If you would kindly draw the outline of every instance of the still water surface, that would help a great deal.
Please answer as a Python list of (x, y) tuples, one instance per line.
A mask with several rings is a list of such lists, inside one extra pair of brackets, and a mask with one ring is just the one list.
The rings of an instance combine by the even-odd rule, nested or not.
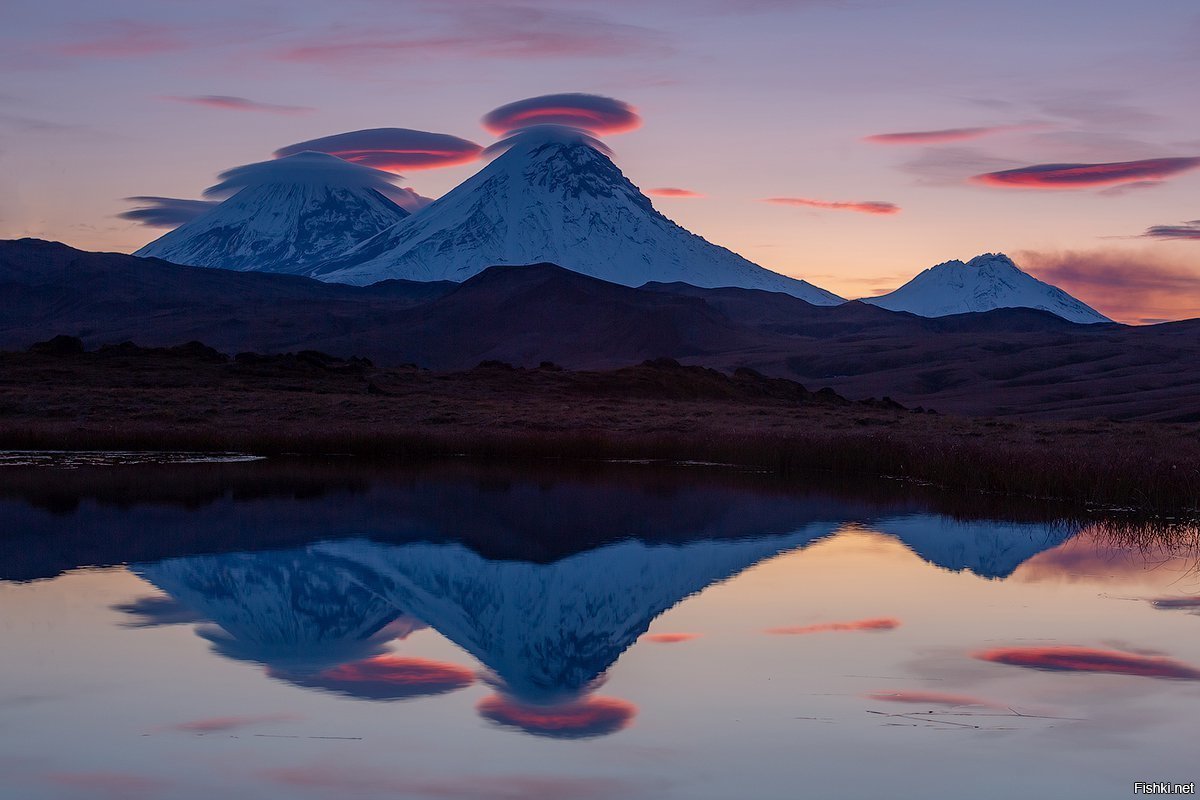
[(0, 798), (89, 798), (722, 798), (1129, 798), (1135, 780), (1196, 781), (1200, 699), (1200, 584), (1191, 548), (1115, 536), (1104, 526), (1058, 520), (1052, 510), (915, 495), (900, 486), (869, 492), (785, 487), (751, 476), (696, 469), (516, 472), (460, 466), (381, 470), (330, 464), (232, 464), (16, 469), (0, 472)]

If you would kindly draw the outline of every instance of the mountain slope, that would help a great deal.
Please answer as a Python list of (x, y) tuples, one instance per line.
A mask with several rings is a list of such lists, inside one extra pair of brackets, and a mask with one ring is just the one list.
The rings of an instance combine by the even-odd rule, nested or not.
[(700, 299), (645, 292), (610, 283), (546, 263), (520, 267), (493, 267), (464, 282), (456, 290), (408, 315), (403, 340), (397, 343), (414, 363), (469, 367), (485, 360), (499, 360), (532, 367), (545, 360), (562, 364), (585, 363), (595, 366), (624, 366), (672, 352), (685, 357), (759, 345), (758, 335), (735, 324)]
[(586, 141), (542, 132), (519, 135), (511, 147), (485, 168), (416, 215), (371, 238), (348, 253), (317, 266), (309, 274), (324, 280), (364, 284), (387, 278), (462, 281), (492, 265), (522, 265), (546, 261), (618, 284), (637, 286), (649, 281), (680, 281), (699, 286), (739, 286), (785, 292), (818, 305), (834, 305), (842, 299), (805, 282), (771, 272), (680, 227), (655, 210), (650, 201), (621, 172), (611, 160)]
[(988, 311), (1000, 308), (1030, 308), (1044, 310), (1073, 322), (1088, 324), (1110, 322), (1108, 318), (1058, 288), (1034, 278), (1021, 270), (1004, 254), (982, 254), (965, 263), (956, 260), (943, 263), (927, 269), (893, 292), (862, 301), (893, 311), (904, 311), (927, 317), (937, 317), (963, 313)]
[(487, 359), (534, 367), (546, 359), (569, 369), (620, 367), (663, 356), (732, 372), (740, 366), (795, 380), (812, 389), (828, 386), (850, 399), (887, 395), (908, 406), (931, 406), (942, 412), (1049, 417), (1190, 420), (1200, 409), (1200, 320), (1146, 326), (1076, 325), (1046, 311), (1018, 307), (928, 319), (856, 302), (822, 308), (779, 293), (657, 285), (633, 290), (548, 265), (494, 268), (462, 284), (392, 281), (365, 287), (326, 283), (302, 277), (188, 267), (118, 254), (88, 253), (50, 242), (23, 240), (0, 243), (0, 348), (21, 350), (61, 333), (81, 337), (87, 349), (131, 339), (145, 346), (169, 346), (197, 339), (226, 353), (319, 350), (341, 356), (362, 355), (383, 366), (411, 363), (437, 370), (470, 368)]
[(320, 153), (302, 153), (272, 162), (270, 169), (252, 179), (234, 184), (239, 191), (212, 209), (139, 249), (134, 255), (155, 257), (181, 264), (245, 271), (298, 273), (317, 262), (342, 253), (409, 215), (379, 191), (387, 186), (375, 171)]

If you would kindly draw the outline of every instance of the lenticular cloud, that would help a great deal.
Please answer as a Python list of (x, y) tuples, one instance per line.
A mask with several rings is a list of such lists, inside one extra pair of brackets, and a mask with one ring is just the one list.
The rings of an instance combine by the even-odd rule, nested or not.
[(309, 140), (286, 146), (275, 151), (274, 156), (280, 158), (309, 151), (329, 154), (354, 163), (389, 171), (434, 169), (468, 163), (478, 158), (482, 150), (481, 145), (452, 135), (401, 128), (376, 128), (341, 133)]
[(1096, 163), (1044, 164), (976, 175), (970, 180), (974, 183), (991, 186), (1037, 189), (1075, 189), (1163, 179), (1200, 167), (1200, 157), (1179, 157), (1150, 159), (1124, 162)]
[(173, 228), (192, 220), (216, 206), (217, 201), (150, 196), (137, 196), (124, 199), (128, 202), (135, 203), (136, 207), (118, 214), (119, 218), (137, 222), (147, 227), (158, 227)]
[(1200, 240), (1200, 220), (1194, 220), (1177, 225), (1157, 225), (1151, 227), (1142, 235), (1149, 238), (1184, 240)]
[(695, 199), (704, 197), (703, 193), (688, 189), (676, 187), (658, 187), (645, 190), (645, 194), (652, 197), (686, 199)]
[(877, 215), (889, 215), (899, 213), (901, 209), (895, 203), (880, 201), (829, 201), (809, 198), (793, 197), (767, 197), (764, 202), (777, 205), (799, 206), (830, 210), (842, 210)]
[(534, 146), (556, 142), (563, 143), (583, 143), (602, 153), (611, 157), (614, 153), (608, 146), (585, 130), (562, 125), (544, 124), (517, 130), (484, 150), (484, 155), (489, 158), (494, 157), (518, 145)]
[(481, 716), (499, 725), (518, 729), (537, 736), (566, 739), (578, 739), (593, 738), (617, 732), (629, 726), (638, 711), (633, 703), (618, 698), (594, 696), (552, 705), (540, 705), (524, 703), (499, 694), (493, 694), (482, 699), (476, 707)]
[(1186, 664), (1164, 657), (1075, 646), (1041, 646), (1037, 647), (1002, 647), (990, 649), (973, 654), (977, 659), (998, 663), (1047, 671), (1105, 673), (1131, 676), (1183, 680), (1200, 680), (1200, 670)]
[(971, 140), (994, 134), (1018, 130), (1032, 126), (1026, 125), (1001, 125), (995, 126), (968, 127), (930, 130), (897, 132), (877, 134), (864, 137), (864, 141), (877, 144), (896, 145), (920, 145), (941, 144)]
[(204, 191), (204, 197), (215, 198), (229, 197), (241, 190), (250, 187), (281, 184), (374, 189), (386, 195), (398, 191), (395, 182), (400, 176), (359, 164), (353, 164), (335, 156), (317, 152), (306, 151), (274, 160), (239, 166), (218, 174), (219, 182)]
[(487, 131), (499, 136), (505, 136), (519, 130), (542, 125), (553, 125), (582, 130), (594, 135), (603, 135), (627, 132), (640, 127), (641, 119), (634, 108), (625, 102), (604, 96), (582, 93), (561, 93), (528, 98), (498, 107), (484, 116), (482, 122)]

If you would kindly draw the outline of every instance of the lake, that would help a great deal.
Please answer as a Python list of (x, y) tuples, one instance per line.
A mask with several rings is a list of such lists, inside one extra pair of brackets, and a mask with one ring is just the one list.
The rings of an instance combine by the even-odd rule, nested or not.
[(1032, 501), (953, 496), (899, 483), (801, 485), (707, 465), (541, 463), (520, 468), (448, 462), (400, 468), (352, 461), (202, 459), (6, 457), (0, 472), (0, 798), (596, 798), (1129, 798), (1136, 781), (1194, 782), (1200, 775), (1194, 750), (1200, 709), (1200, 594), (1194, 527), (1133, 525)]

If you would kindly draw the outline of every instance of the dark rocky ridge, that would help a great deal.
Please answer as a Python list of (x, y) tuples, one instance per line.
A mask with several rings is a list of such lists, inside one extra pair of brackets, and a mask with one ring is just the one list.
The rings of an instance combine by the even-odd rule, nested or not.
[(729, 373), (743, 367), (813, 387), (827, 386), (850, 399), (889, 395), (904, 404), (960, 413), (1069, 419), (1094, 417), (1188, 422), (1200, 420), (1200, 319), (1138, 328), (1114, 324), (1074, 325), (1046, 312), (1013, 309), (929, 319), (855, 303), (821, 308), (784, 294), (744, 289), (702, 289), (678, 284), (626, 288), (548, 265), (492, 268), (461, 284), (390, 281), (365, 287), (323, 283), (297, 277), (194, 268), (116, 254), (85, 253), (56, 243), (24, 240), (0, 243), (0, 287), (7, 301), (0, 310), (0, 349), (21, 350), (59, 334), (78, 336), (89, 349), (130, 340), (145, 346), (168, 347), (195, 340), (224, 353), (321, 351), (341, 357), (360, 356), (384, 367), (410, 363), (435, 370), (465, 370), (489, 359), (533, 368), (545, 360), (572, 370), (614, 369), (664, 357)]

